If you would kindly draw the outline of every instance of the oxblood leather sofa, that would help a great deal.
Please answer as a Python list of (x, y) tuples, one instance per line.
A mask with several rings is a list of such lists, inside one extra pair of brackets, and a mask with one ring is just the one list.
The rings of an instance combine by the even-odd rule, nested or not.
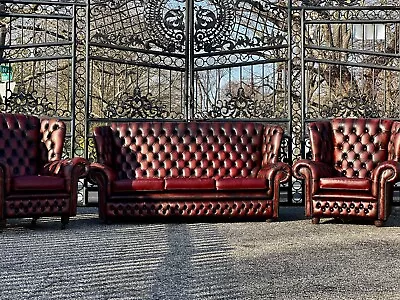
[(33, 218), (32, 222), (35, 223), (38, 218), (45, 216), (61, 216), (62, 229), (68, 222), (70, 217), (76, 215), (78, 178), (86, 174), (88, 165), (83, 158), (61, 159), (66, 130), (64, 122), (53, 118), (41, 120), (34, 116), (0, 113), (0, 224), (5, 227), (6, 219), (11, 218)]
[(135, 122), (133, 123), (115, 123), (110, 126), (94, 127), (94, 138), (97, 156), (97, 162), (91, 164), (88, 177), (90, 182), (98, 185), (99, 213), (100, 218), (107, 222), (114, 218), (165, 217), (173, 216), (190, 217), (218, 216), (231, 217), (259, 217), (265, 219), (276, 219), (278, 215), (280, 183), (286, 182), (289, 178), (292, 169), (285, 163), (277, 161), (283, 132), (282, 128), (277, 126), (240, 122)]
[(327, 121), (309, 123), (309, 128), (312, 156), (311, 160), (305, 159), (297, 161), (293, 166), (293, 175), (300, 179), (304, 179), (305, 185), (305, 211), (307, 216), (312, 218), (313, 223), (319, 223), (321, 218), (327, 217), (344, 219), (357, 218), (374, 220), (375, 226), (382, 226), (387, 219), (391, 212), (391, 205), (393, 198), (393, 185), (400, 180), (400, 166), (398, 162), (400, 158), (400, 123), (389, 120), (379, 119), (359, 119), (344, 118)]

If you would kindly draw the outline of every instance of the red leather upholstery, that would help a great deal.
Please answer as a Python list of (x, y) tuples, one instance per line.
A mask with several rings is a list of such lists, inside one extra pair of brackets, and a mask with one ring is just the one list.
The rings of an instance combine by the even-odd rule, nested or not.
[(55, 119), (45, 119), (41, 120), (37, 117), (18, 114), (5, 114), (0, 114), (0, 184), (4, 185), (0, 189), (0, 220), (3, 224), (5, 219), (12, 218), (32, 217), (36, 219), (42, 216), (61, 216), (64, 227), (70, 216), (76, 215), (77, 188), (78, 178), (87, 172), (87, 164), (85, 160), (80, 158), (68, 159), (61, 159), (65, 135), (65, 125), (62, 121)]
[[(291, 170), (288, 165), (277, 161), (283, 132), (282, 127), (255, 123), (237, 122), (136, 122), (132, 123), (115, 123), (111, 125), (93, 128), (98, 162), (92, 164), (88, 179), (99, 186), (99, 207), (100, 217), (104, 219), (113, 217), (159, 215), (200, 216), (216, 215), (237, 216), (259, 216), (270, 218), (278, 218), (279, 185), (289, 179)], [(242, 205), (252, 200), (251, 209), (243, 210)], [(212, 209), (206, 209), (210, 204)]]
[(310, 123), (309, 127), (312, 156), (312, 160), (299, 160), (293, 166), (294, 176), (305, 180), (305, 193), (306, 215), (314, 218), (314, 222), (318, 222), (320, 217), (357, 217), (375, 220), (377, 225), (381, 225), (390, 214), (393, 194), (392, 189), (394, 184), (400, 180), (400, 166), (399, 162), (400, 154), (400, 123), (383, 119), (362, 119), (341, 118), (328, 121)]
[(320, 178), (320, 188), (323, 189), (338, 189), (342, 190), (345, 189), (355, 190), (366, 191), (371, 191), (371, 181), (370, 179), (360, 178), (328, 177), (330, 178)]

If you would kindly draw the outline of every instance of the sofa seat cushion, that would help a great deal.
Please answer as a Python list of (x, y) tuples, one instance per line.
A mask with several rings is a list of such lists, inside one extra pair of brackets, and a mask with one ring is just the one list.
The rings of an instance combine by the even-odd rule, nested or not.
[(332, 189), (349, 190), (370, 191), (371, 189), (371, 181), (370, 179), (358, 178), (336, 177), (331, 177), (333, 178), (320, 178), (320, 188), (323, 189)]
[(65, 182), (64, 178), (57, 177), (53, 176), (17, 176), (12, 178), (11, 189), (15, 191), (29, 191), (44, 190), (42, 191), (51, 190), (65, 190)]
[(215, 188), (215, 180), (212, 178), (166, 178), (165, 181), (165, 190), (210, 190), (210, 189), (214, 190)]
[(115, 192), (138, 191), (160, 191), (164, 190), (164, 180), (160, 178), (142, 178), (140, 179), (129, 179), (117, 180), (113, 182), (112, 187)]
[(267, 189), (267, 180), (266, 180), (262, 178), (221, 178), (216, 181), (216, 186), (217, 190), (246, 190), (263, 189)]

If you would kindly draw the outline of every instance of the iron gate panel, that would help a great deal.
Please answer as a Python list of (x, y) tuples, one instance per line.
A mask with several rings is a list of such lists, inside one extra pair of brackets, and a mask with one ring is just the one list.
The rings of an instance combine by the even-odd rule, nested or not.
[[(230, 120), (273, 122), (282, 125), (286, 132), (281, 159), (288, 162), (310, 156), (306, 126), (313, 120), (342, 116), (399, 118), (399, 96), (400, 8), (397, 4), (384, 6), (363, 6), (363, 1), (331, 0), (283, 1), (241, 0), (171, 0), (71, 1), (51, 1), (18, 0), (0, 3), (0, 70), (9, 70), (0, 84), (4, 90), (0, 103), (2, 111), (29, 113), (39, 115), (59, 116), (68, 123), (67, 155), (85, 156), (93, 160), (92, 126), (133, 119), (200, 120)], [(302, 185), (294, 179), (289, 189), (289, 204), (302, 204)]]
[[(331, 119), (337, 117), (370, 118), (384, 118), (399, 119), (399, 111), (400, 97), (398, 88), (400, 83), (400, 50), (399, 46), (400, 10), (399, 6), (373, 7), (364, 7), (356, 6), (356, 1), (349, 3), (340, 1), (334, 6), (320, 6), (302, 7), (299, 11), (301, 34), (302, 38), (300, 44), (301, 54), (301, 108), (301, 125), (302, 131), (297, 133), (302, 142), (297, 153), (299, 157), (311, 157), (307, 127), (308, 122), (320, 119)], [(301, 185), (297, 184), (295, 188), (295, 201), (301, 197)]]

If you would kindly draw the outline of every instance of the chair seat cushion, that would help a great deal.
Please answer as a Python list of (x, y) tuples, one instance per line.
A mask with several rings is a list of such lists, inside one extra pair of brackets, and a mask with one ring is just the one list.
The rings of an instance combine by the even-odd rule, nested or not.
[(370, 191), (371, 189), (371, 180), (369, 179), (356, 178), (338, 177), (334, 177), (330, 178), (320, 178), (320, 188), (323, 189), (332, 189), (349, 190)]
[(377, 200), (371, 193), (371, 192), (356, 190), (352, 190), (326, 189), (322, 189), (317, 192), (317, 193), (313, 195), (313, 200), (336, 201), (351, 201), (349, 202), (358, 201), (367, 201), (376, 202)]
[(143, 179), (126, 179), (114, 181), (112, 187), (115, 192), (138, 191), (160, 191), (164, 190), (164, 180), (160, 178), (147, 178)]
[(165, 181), (165, 190), (189, 190), (187, 189), (196, 190), (206, 190), (215, 189), (215, 180), (212, 178), (166, 178)]
[(246, 190), (263, 189), (267, 189), (267, 180), (260, 178), (221, 178), (216, 181), (216, 186), (217, 190)]
[(63, 191), (66, 187), (64, 178), (57, 177), (51, 176), (17, 176), (12, 178), (11, 189), (15, 191), (29, 191), (44, 190), (42, 191), (50, 190), (55, 191), (55, 190), (59, 191)]

